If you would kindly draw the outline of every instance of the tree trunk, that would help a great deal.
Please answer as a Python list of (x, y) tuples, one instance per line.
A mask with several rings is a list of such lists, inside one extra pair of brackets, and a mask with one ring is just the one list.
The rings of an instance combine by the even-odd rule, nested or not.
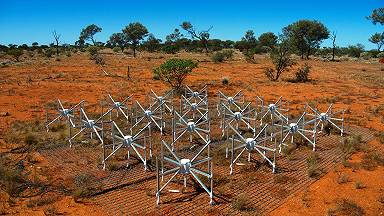
[(56, 56), (60, 55), (59, 54), (59, 51), (58, 42), (56, 45)]
[(332, 53), (332, 61), (334, 61), (335, 55), (335, 46), (333, 46)]
[(134, 59), (136, 56), (136, 47), (137, 46), (133, 45), (133, 53)]
[(311, 50), (312, 49), (308, 48), (306, 56), (306, 59), (309, 60), (310, 52), (311, 54)]

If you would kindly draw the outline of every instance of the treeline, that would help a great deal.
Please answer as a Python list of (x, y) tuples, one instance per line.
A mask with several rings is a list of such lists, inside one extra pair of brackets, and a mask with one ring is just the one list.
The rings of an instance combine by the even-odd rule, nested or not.
[[(307, 59), (312, 55), (320, 56), (334, 60), (336, 56), (365, 57), (363, 58), (378, 57), (383, 57), (383, 53), (380, 53), (384, 42), (384, 33), (375, 33), (368, 40), (377, 45), (377, 49), (366, 51), (362, 44), (351, 45), (347, 47), (341, 47), (337, 45), (337, 35), (335, 31), (331, 33), (327, 27), (319, 21), (313, 20), (300, 20), (282, 28), (280, 35), (276, 35), (271, 32), (262, 33), (257, 36), (253, 30), (248, 30), (240, 40), (236, 41), (229, 40), (211, 39), (211, 31), (215, 29), (211, 27), (205, 30), (200, 30), (189, 22), (183, 22), (162, 40), (156, 37), (142, 24), (138, 22), (134, 22), (127, 25), (119, 32), (111, 34), (108, 40), (104, 42), (96, 40), (97, 33), (101, 32), (102, 28), (94, 24), (89, 25), (80, 31), (78, 40), (73, 44), (61, 44), (60, 39), (61, 35), (54, 31), (52, 33), (54, 42), (49, 45), (40, 45), (37, 43), (17, 45), (12, 44), (8, 45), (0, 45), (0, 51), (5, 52), (10, 55), (14, 56), (17, 60), (24, 50), (37, 51), (43, 53), (47, 56), (63, 53), (68, 54), (74, 51), (85, 51), (87, 47), (94, 46), (98, 48), (108, 47), (112, 49), (116, 52), (126, 52), (129, 48), (135, 58), (137, 51), (162, 52), (170, 54), (174, 54), (181, 51), (207, 53), (220, 51), (224, 49), (237, 49), (243, 53), (247, 58), (252, 58), (256, 54), (270, 53), (274, 49), (283, 41), (289, 45), (290, 52)], [(375, 24), (384, 24), (384, 8), (379, 8), (374, 10), (368, 18)], [(329, 38), (332, 42), (332, 47), (322, 47), (321, 44)]]

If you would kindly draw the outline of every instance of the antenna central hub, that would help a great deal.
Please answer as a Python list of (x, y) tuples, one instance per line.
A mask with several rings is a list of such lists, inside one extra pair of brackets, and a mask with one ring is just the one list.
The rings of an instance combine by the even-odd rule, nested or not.
[(146, 117), (149, 117), (147, 118), (151, 117), (152, 113), (152, 111), (150, 110), (146, 110), (144, 113)]
[(239, 121), (240, 120), (242, 119), (242, 113), (240, 112), (235, 112), (234, 115), (235, 119)]
[(272, 112), (273, 113), (276, 109), (276, 105), (274, 104), (269, 104), (268, 108), (270, 112)]
[(232, 97), (228, 97), (227, 100), (229, 104), (233, 104), (234, 102), (234, 98)]
[(194, 122), (191, 121), (187, 123), (187, 128), (189, 132), (193, 132), (195, 130), (196, 126)]
[(188, 174), (190, 173), (191, 163), (190, 159), (181, 159), (180, 162), (180, 172), (183, 174)]
[(126, 135), (128, 136), (124, 136), (124, 141), (126, 145), (130, 146), (132, 144), (133, 140), (131, 135)]
[(290, 127), (289, 132), (292, 134), (296, 133), (298, 131), (298, 127), (297, 123), (290, 123), (289, 126)]
[(246, 141), (246, 147), (248, 151), (250, 151), (254, 149), (256, 143), (254, 139), (252, 138), (247, 138)]
[(320, 116), (320, 120), (323, 121), (323, 122), (328, 120), (328, 116), (327, 113), (321, 113)]

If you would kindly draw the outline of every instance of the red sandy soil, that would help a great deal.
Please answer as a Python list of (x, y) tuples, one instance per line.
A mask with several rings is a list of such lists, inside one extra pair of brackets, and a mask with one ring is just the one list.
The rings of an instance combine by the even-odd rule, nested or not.
[[(384, 215), (384, 203), (379, 202), (379, 197), (384, 195), (384, 184), (383, 180), (384, 172), (384, 167), (379, 167), (373, 171), (369, 171), (361, 169), (357, 170), (353, 170), (350, 168), (346, 168), (341, 165), (337, 165), (333, 170), (317, 181), (304, 191), (296, 194), (281, 206), (279, 207), (270, 214), (271, 216), (286, 215), (327, 215), (329, 210), (336, 209), (336, 202), (345, 199), (352, 201), (364, 209), (366, 215)], [(361, 162), (362, 153), (353, 155), (350, 162), (357, 163)], [(384, 148), (383, 144), (379, 144), (376, 140), (369, 143), (368, 144), (376, 147), (383, 152)], [(348, 182), (344, 183), (339, 183), (338, 180), (342, 174), (348, 176)], [(360, 182), (365, 186), (361, 189), (355, 189), (355, 182)]]
[[(185, 84), (197, 87), (208, 83), (210, 97), (214, 99), (218, 90), (232, 95), (242, 88), (247, 99), (253, 101), (258, 94), (270, 101), (275, 100), (281, 96), (290, 101), (290, 106), (296, 115), (300, 112), (306, 102), (316, 100), (321, 108), (325, 109), (332, 101), (336, 108), (342, 108), (348, 111), (349, 123), (384, 132), (384, 65), (377, 62), (358, 62), (354, 61), (340, 62), (325, 62), (318, 60), (305, 61), (311, 66), (311, 82), (305, 83), (293, 83), (286, 80), (294, 78), (294, 70), (305, 62), (298, 60), (296, 66), (282, 76), (281, 81), (271, 82), (264, 76), (263, 69), (272, 63), (264, 56), (257, 56), (256, 64), (248, 63), (236, 55), (233, 61), (217, 64), (211, 62), (209, 56), (194, 54), (183, 53), (175, 56), (187, 57), (199, 60), (199, 66), (186, 80)], [(37, 57), (25, 61), (8, 67), (0, 68), (0, 113), (8, 112), (10, 116), (0, 116), (0, 134), (5, 133), (6, 129), (16, 120), (45, 119), (44, 106), (58, 98), (74, 104), (83, 99), (90, 105), (98, 105), (99, 101), (109, 93), (117, 97), (134, 94), (134, 99), (143, 101), (150, 89), (160, 93), (168, 89), (167, 85), (152, 78), (152, 69), (172, 56), (167, 55), (142, 53), (135, 59), (125, 55), (117, 54), (107, 51), (103, 56), (106, 62), (104, 70), (112, 76), (106, 76), (98, 65), (94, 64), (87, 54), (77, 53), (69, 57), (61, 56), (59, 61)], [(339, 184), (335, 183), (338, 173), (331, 172), (309, 187), (306, 196), (308, 200), (303, 207), (302, 194), (297, 194), (286, 203), (274, 211), (271, 215), (292, 214), (302, 215), (307, 214), (316, 215), (326, 213), (334, 204), (335, 199), (345, 197), (352, 198), (365, 209), (368, 215), (377, 215), (383, 211), (383, 205), (376, 201), (379, 193), (383, 193), (383, 184), (384, 168), (380, 167), (374, 171), (367, 171), (359, 170), (355, 172), (339, 167), (337, 172), (348, 173), (352, 181), (345, 184)], [(63, 197), (60, 201), (54, 204), (60, 212), (77, 215), (102, 215), (102, 211), (94, 206), (75, 203), (71, 197)], [(43, 215), (43, 208), (30, 209), (22, 202), (11, 209), (13, 213), (33, 215)], [(368, 187), (358, 190), (354, 189), (354, 183), (358, 180), (362, 181)], [(131, 68), (131, 74), (132, 80), (127, 80), (126, 73), (128, 64)], [(222, 85), (222, 77), (229, 77), (229, 85)], [(2, 152), (9, 148), (0, 139)], [(368, 144), (376, 146), (382, 150), (382, 144)], [(38, 166), (48, 166), (42, 162)], [(353, 158), (358, 160), (361, 155)]]

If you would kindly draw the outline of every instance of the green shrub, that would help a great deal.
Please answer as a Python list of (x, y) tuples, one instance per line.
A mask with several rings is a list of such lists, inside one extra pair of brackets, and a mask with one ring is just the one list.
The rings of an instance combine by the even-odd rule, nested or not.
[(221, 52), (217, 52), (213, 54), (212, 57), (212, 61), (216, 63), (223, 62), (224, 62), (225, 58), (224, 54)]
[(384, 52), (379, 52), (381, 53), (377, 54), (377, 58), (384, 58)]
[(99, 50), (100, 49), (96, 46), (91, 46), (87, 48), (87, 50), (91, 56), (97, 55)]
[(296, 81), (299, 82), (307, 82), (309, 79), (310, 68), (312, 68), (306, 63), (305, 62), (304, 66), (300, 67), (296, 72), (295, 77), (296, 75)]
[(122, 50), (118, 47), (114, 47), (112, 50), (114, 51), (112, 52), (118, 53)]
[(319, 178), (322, 173), (323, 172), (319, 169), (318, 165), (320, 158), (318, 154), (319, 153), (316, 153), (312, 152), (307, 158), (308, 176), (312, 178)]
[(162, 64), (158, 67), (153, 69), (153, 71), (154, 75), (159, 77), (159, 78), (165, 82), (166, 82), (171, 85), (171, 87), (177, 90), (179, 90), (182, 85), (183, 82), (187, 76), (191, 73), (193, 69), (197, 67), (197, 63), (196, 63), (189, 59), (178, 59), (174, 58), (168, 60)]
[(362, 189), (366, 187), (361, 181), (357, 181), (356, 183), (355, 181), (355, 188), (358, 189)]
[(48, 49), (44, 49), (44, 52), (45, 56), (49, 58), (53, 56), (52, 55), (56, 52), (51, 48), (46, 48)]
[(21, 55), (23, 55), (23, 51), (22, 49), (12, 48), (8, 50), (7, 51), (6, 53), (11, 56), (18, 62), (20, 59)]
[(162, 51), (168, 54), (175, 54), (180, 50), (178, 46), (174, 45), (165, 45), (162, 49)]
[(372, 58), (372, 54), (368, 52), (364, 52), (360, 53), (360, 58), (363, 58), (365, 60), (370, 60), (368, 59)]
[(234, 50), (230, 49), (225, 49), (227, 50), (223, 50), (221, 51), (225, 58), (226, 59), (228, 60), (233, 58), (234, 54)]
[(337, 205), (336, 208), (335, 213), (340, 213), (338, 214), (342, 215), (361, 216), (365, 214), (365, 212), (363, 208), (357, 205), (357, 204), (350, 200), (344, 199), (341, 200), (337, 201)]

